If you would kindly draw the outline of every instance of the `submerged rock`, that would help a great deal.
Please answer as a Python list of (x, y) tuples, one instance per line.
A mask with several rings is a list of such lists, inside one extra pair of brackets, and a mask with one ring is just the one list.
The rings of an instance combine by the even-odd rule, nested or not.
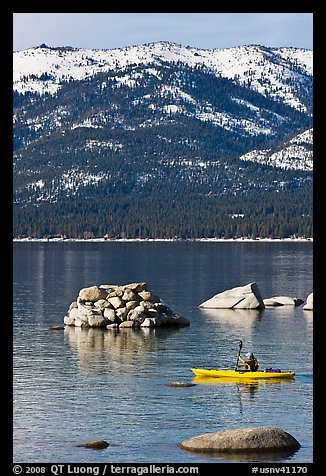
[(291, 450), (295, 451), (299, 449), (301, 445), (293, 436), (283, 430), (278, 428), (266, 427), (261, 427), (243, 428), (231, 430), (227, 430), (204, 434), (199, 436), (188, 439), (180, 443), (180, 447), (188, 450), (202, 452), (221, 452), (227, 453), (240, 452), (244, 453), (271, 452), (278, 452), (287, 450)]
[(253, 282), (248, 284), (244, 286), (237, 287), (224, 291), (213, 296), (213, 297), (198, 306), (202, 308), (231, 309), (261, 309), (265, 307), (260, 291), (257, 284)]
[(104, 440), (96, 440), (92, 441), (77, 445), (78, 447), (82, 447), (87, 448), (100, 450), (98, 449), (104, 449), (108, 447), (109, 445), (109, 443)]

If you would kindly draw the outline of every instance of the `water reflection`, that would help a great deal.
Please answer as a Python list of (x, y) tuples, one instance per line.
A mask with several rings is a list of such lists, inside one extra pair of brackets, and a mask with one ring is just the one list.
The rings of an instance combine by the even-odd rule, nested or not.
[[(270, 462), (275, 463), (283, 461), (294, 456), (299, 450), (285, 450), (281, 451), (273, 451), (269, 453), (262, 452), (238, 453), (230, 453), (232, 454), (224, 453), (222, 458), (225, 459), (236, 462), (248, 462), (253, 463), (258, 462), (256, 463)], [(218, 456), (221, 457), (221, 455)]]
[[(231, 453), (223, 452), (200, 452), (201, 456), (207, 458), (208, 461), (216, 460), (231, 461), (238, 463), (275, 463), (282, 462), (287, 459), (291, 459), (299, 450), (285, 450), (283, 451), (273, 451), (268, 453), (262, 452), (250, 452), (246, 453), (242, 452)], [(194, 454), (197, 452), (188, 449), (182, 448), (183, 450), (188, 451)]]
[(230, 322), (234, 324), (242, 323), (246, 325), (250, 324), (254, 324), (257, 319), (259, 319), (263, 311), (264, 310), (252, 309), (218, 309), (200, 308), (200, 311), (208, 318), (213, 320), (217, 319), (223, 322)]
[(313, 311), (309, 310), (303, 310), (303, 315), (305, 318), (307, 323), (307, 327), (311, 332), (313, 329)]
[(272, 307), (274, 306), (269, 306), (265, 308), (264, 313), (270, 312), (270, 315), (278, 319), (287, 319), (289, 320), (294, 319), (297, 312), (297, 306), (285, 305), (284, 306), (280, 306)]
[[(50, 461), (68, 462), (79, 457), (89, 463), (98, 458), (105, 462), (106, 456), (86, 451), (79, 455), (71, 442), (107, 437), (112, 443), (110, 460), (120, 463), (133, 461), (162, 463), (213, 462), (255, 460), (255, 455), (206, 455), (176, 449), (176, 443), (194, 435), (225, 429), (263, 425), (283, 428), (290, 431), (304, 446), (291, 460), (302, 463), (312, 461), (312, 311), (303, 312), (302, 308), (266, 308), (262, 314), (253, 310), (199, 310), (198, 304), (218, 291), (256, 280), (264, 297), (280, 294), (305, 297), (312, 286), (312, 248), (310, 244), (166, 243), (100, 243), (14, 243), (14, 358), (15, 460), (20, 461)], [(109, 282), (122, 283), (144, 281), (177, 312), (191, 320), (191, 326), (181, 329), (111, 330), (67, 328), (62, 332), (48, 331), (52, 324), (61, 324), (69, 304), (82, 288), (92, 284)], [(192, 378), (191, 367), (221, 368), (235, 366), (240, 338), (244, 342), (243, 351), (254, 350), (262, 368), (273, 366), (301, 371), (294, 382), (255, 382), (254, 386), (245, 382), (204, 382), (188, 388), (172, 388), (161, 384), (167, 381), (181, 381)], [(269, 455), (259, 455), (256, 460), (269, 461)], [(103, 427), (109, 429), (109, 435), (103, 435)], [(277, 455), (271, 454), (271, 462), (277, 461)], [(279, 461), (289, 461), (283, 454)], [(280, 254), (287, 259), (277, 259)]]
[(291, 381), (283, 378), (261, 379), (262, 380), (256, 379), (242, 379), (222, 377), (215, 378), (211, 377), (203, 377), (197, 376), (192, 379), (193, 382), (198, 384), (215, 386), (226, 385), (238, 385), (246, 387), (250, 389), (256, 389), (260, 386), (266, 386), (270, 385), (279, 384), (286, 380)]
[[(238, 398), (239, 409), (239, 413), (242, 414), (244, 409), (244, 405), (259, 396), (259, 389), (263, 388), (267, 389), (269, 386), (275, 388), (275, 385), (284, 385), (285, 379), (278, 379), (274, 378), (269, 380), (267, 379), (263, 380), (253, 379), (242, 379), (222, 377), (217, 378), (196, 376), (192, 380), (193, 383), (206, 386), (219, 387), (228, 387), (235, 390), (234, 394), (236, 394)], [(289, 383), (293, 379), (286, 379)]]
[(238, 335), (243, 336), (241, 337), (247, 339), (252, 335), (252, 331), (260, 320), (263, 310), (249, 309), (206, 309), (200, 308), (200, 312), (207, 322), (215, 324), (214, 323), (236, 329)]
[(78, 357), (78, 363), (81, 371), (87, 373), (91, 372), (97, 374), (114, 370), (120, 371), (123, 365), (123, 374), (134, 373), (134, 364), (141, 366), (150, 363), (153, 359), (153, 355), (157, 353), (160, 342), (172, 332), (180, 332), (180, 328), (170, 328), (168, 331), (164, 329), (150, 328), (133, 329), (129, 328), (118, 330), (107, 330), (95, 328), (84, 328), (66, 326), (64, 332), (65, 339), (74, 350)]

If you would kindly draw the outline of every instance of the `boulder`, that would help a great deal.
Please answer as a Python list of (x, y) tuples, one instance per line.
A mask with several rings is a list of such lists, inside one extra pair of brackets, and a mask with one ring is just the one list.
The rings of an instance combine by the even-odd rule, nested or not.
[(312, 312), (313, 308), (313, 293), (312, 293), (308, 295), (306, 302), (303, 307), (304, 310), (311, 310)]
[(124, 328), (131, 328), (135, 327), (135, 321), (130, 321), (126, 320), (128, 321), (124, 321), (120, 323), (119, 328), (119, 329)]
[(154, 303), (155, 302), (160, 302), (160, 301), (159, 297), (155, 295), (149, 291), (142, 291), (138, 293), (138, 294), (143, 301), (149, 301)]
[(105, 317), (101, 314), (94, 314), (88, 317), (88, 326), (91, 327), (105, 327), (110, 321)]
[(108, 307), (104, 309), (103, 313), (104, 317), (105, 317), (112, 323), (114, 323), (116, 320), (116, 314), (114, 309)]
[(140, 327), (155, 327), (157, 326), (157, 322), (156, 322), (155, 318), (148, 317), (147, 316), (141, 324)]
[(274, 296), (276, 297), (268, 298), (263, 300), (265, 306), (298, 306), (302, 304), (303, 302), (304, 301), (298, 298), (294, 298), (286, 296)]
[(102, 299), (106, 299), (107, 293), (106, 289), (101, 288), (97, 286), (91, 286), (93, 287), (84, 288), (79, 291), (79, 298), (84, 301), (96, 302), (97, 301)]
[(139, 309), (136, 308), (128, 312), (127, 316), (127, 320), (133, 321), (137, 321), (140, 325), (145, 320), (147, 316), (143, 308), (139, 308)]
[(135, 301), (137, 298), (136, 294), (131, 290), (127, 288), (124, 292), (122, 296), (123, 301)]
[(94, 306), (98, 308), (102, 311), (104, 311), (104, 309), (111, 306), (109, 302), (105, 299), (101, 299), (95, 302), (94, 301)]
[(136, 283), (132, 283), (124, 285), (125, 290), (126, 289), (129, 289), (133, 291), (134, 293), (138, 293), (142, 291), (146, 291), (148, 288), (147, 283), (143, 282), (140, 282)]
[(264, 306), (267, 307), (274, 307), (280, 306), (284, 305), (282, 304), (274, 299), (275, 298), (265, 298), (264, 300), (263, 298)]
[(201, 452), (244, 453), (271, 452), (291, 451), (289, 450), (297, 451), (301, 445), (292, 435), (279, 428), (267, 427), (261, 427), (243, 428), (239, 429), (227, 430), (209, 433), (188, 439), (180, 443), (180, 447), (189, 450)]
[(116, 297), (111, 297), (107, 298), (107, 300), (110, 304), (111, 305), (116, 309), (123, 307), (124, 307), (125, 302), (118, 296), (114, 296)]
[(213, 297), (198, 306), (202, 308), (239, 309), (261, 309), (265, 307), (264, 303), (262, 299), (260, 291), (257, 284), (253, 282), (248, 284), (244, 286), (237, 287), (224, 291), (213, 296)]
[(138, 305), (138, 301), (127, 301), (126, 303), (126, 307), (128, 310), (129, 311), (136, 308)]
[(88, 301), (87, 304), (81, 304), (84, 302), (80, 299), (78, 299), (77, 307), (71, 306), (70, 307), (67, 314), (64, 318), (64, 324), (69, 326), (82, 327), (104, 327), (110, 323), (110, 319), (104, 314), (111, 311), (114, 313), (112, 309), (105, 308), (103, 312), (100, 308), (95, 306), (94, 303)]
[(73, 308), (77, 308), (78, 306), (78, 305), (77, 301), (75, 301), (71, 303), (68, 310), (68, 315), (69, 313)]
[(107, 293), (109, 293), (113, 291), (114, 291), (114, 290), (117, 286), (118, 285), (107, 284), (103, 284), (98, 286), (101, 290), (102, 289), (106, 290)]
[(122, 321), (123, 321), (127, 320), (127, 316), (129, 311), (126, 307), (121, 307), (117, 309), (116, 310), (116, 316)]
[(66, 316), (64, 318), (64, 324), (67, 325), (74, 326), (77, 318), (78, 318), (78, 308), (76, 307), (72, 307), (72, 305), (71, 305)]
[(109, 324), (105, 327), (108, 329), (118, 329), (119, 327), (119, 325), (116, 321), (115, 323)]
[[(109, 320), (100, 309), (94, 306), (90, 305), (83, 305), (79, 301), (77, 311), (77, 315), (75, 321), (75, 325), (80, 320), (81, 322), (80, 327), (104, 327), (109, 324)], [(75, 308), (69, 313), (74, 312)]]

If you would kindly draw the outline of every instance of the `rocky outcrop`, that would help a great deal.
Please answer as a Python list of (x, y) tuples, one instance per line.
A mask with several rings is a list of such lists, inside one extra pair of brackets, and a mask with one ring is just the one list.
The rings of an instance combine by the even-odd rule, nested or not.
[(305, 305), (303, 307), (304, 310), (311, 310), (312, 312), (313, 308), (313, 293), (312, 293), (308, 295)]
[[(215, 295), (213, 297), (199, 305), (200, 308), (213, 309), (263, 309), (266, 307), (289, 306), (299, 306), (305, 302), (299, 298), (294, 298), (287, 296), (277, 296), (263, 299), (257, 284), (254, 282), (243, 286), (229, 289)], [(312, 294), (307, 297), (307, 302), (303, 309), (312, 310)]]
[(253, 282), (244, 286), (232, 288), (232, 289), (224, 291), (213, 296), (213, 297), (198, 306), (202, 308), (221, 309), (263, 309), (265, 306), (259, 289), (257, 284)]
[(263, 300), (265, 307), (272, 306), (297, 306), (302, 305), (304, 301), (302, 299), (298, 298), (294, 298), (286, 296), (277, 296), (275, 297), (267, 298)]
[(64, 319), (64, 324), (68, 326), (83, 327), (96, 327), (112, 329), (121, 328), (156, 327), (167, 325), (182, 326), (188, 326), (191, 321), (173, 312), (167, 305), (162, 302), (160, 298), (149, 290), (146, 283), (141, 283), (132, 283), (124, 285), (107, 285), (93, 286), (81, 289), (76, 301), (71, 304)]
[(283, 430), (278, 428), (267, 427), (263, 427), (244, 428), (231, 430), (227, 430), (205, 434), (185, 440), (179, 446), (185, 449), (200, 452), (213, 452), (232, 453), (239, 452), (243, 453), (272, 452), (279, 452), (287, 450), (291, 450), (295, 451), (299, 449), (301, 445), (293, 436)]

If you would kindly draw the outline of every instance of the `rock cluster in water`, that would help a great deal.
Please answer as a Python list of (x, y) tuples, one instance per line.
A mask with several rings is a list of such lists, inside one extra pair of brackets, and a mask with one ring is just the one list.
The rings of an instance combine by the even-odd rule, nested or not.
[[(254, 282), (246, 285), (233, 288), (226, 290), (215, 295), (211, 298), (199, 305), (200, 308), (217, 309), (262, 309), (266, 307), (287, 306), (299, 306), (305, 302), (299, 298), (294, 298), (287, 296), (277, 296), (263, 299), (257, 284)], [(307, 301), (303, 308), (305, 310), (313, 310), (313, 292), (307, 296)]]
[(139, 282), (122, 285), (109, 285), (104, 284), (97, 286), (93, 286), (81, 289), (76, 301), (71, 304), (64, 319), (64, 324), (69, 326), (82, 327), (106, 327), (107, 329), (122, 328), (156, 327), (169, 325), (178, 326), (188, 326), (191, 321), (173, 312), (167, 305), (162, 302), (160, 298), (149, 290), (146, 283)]

